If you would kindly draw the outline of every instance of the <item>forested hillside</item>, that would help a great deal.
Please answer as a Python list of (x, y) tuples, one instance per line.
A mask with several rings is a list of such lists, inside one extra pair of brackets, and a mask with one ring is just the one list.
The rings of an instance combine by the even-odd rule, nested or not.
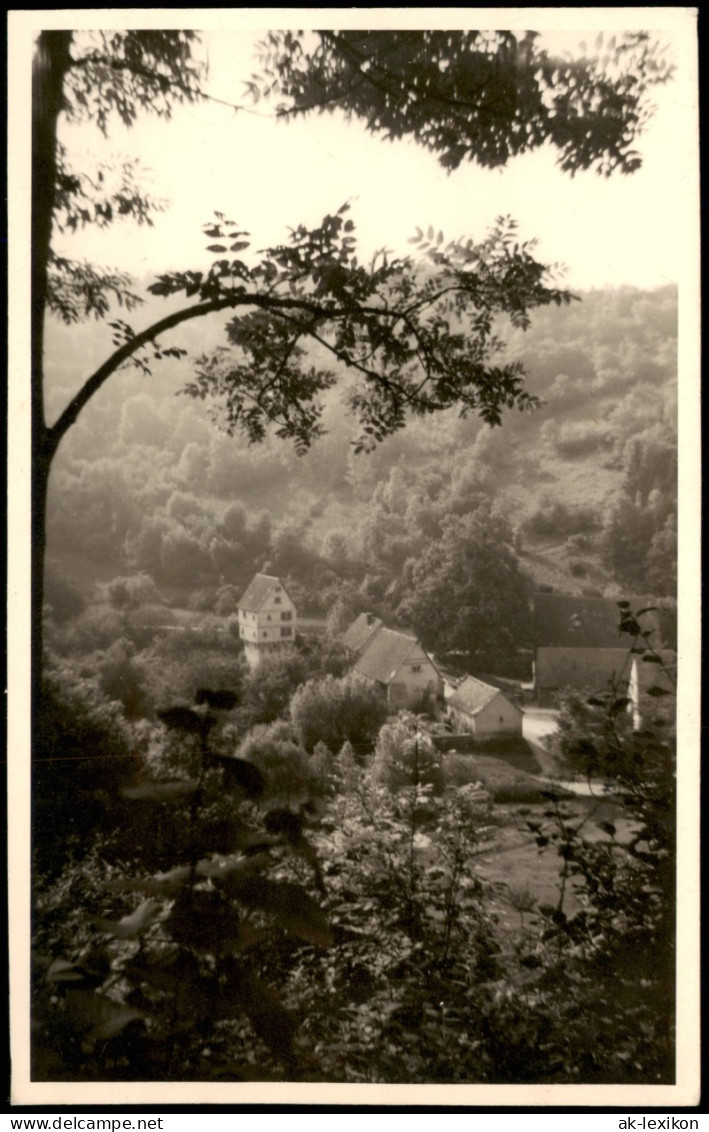
[[(676, 513), (675, 342), (676, 294), (667, 290), (593, 292), (567, 309), (540, 313), (526, 336), (510, 332), (510, 348), (524, 356), (541, 409), (508, 417), (497, 431), (451, 414), (414, 423), (368, 455), (354, 455), (345, 404), (333, 395), (325, 410), (327, 436), (302, 458), (276, 438), (252, 447), (217, 430), (202, 403), (175, 395), (191, 375), (188, 361), (168, 360), (149, 378), (136, 369), (115, 376), (83, 413), (60, 454), (52, 486), (45, 709), (39, 742), (51, 755), (35, 764), (36, 963), (34, 1075), (41, 1080), (145, 1079), (661, 1083), (673, 1080), (673, 729), (634, 734), (616, 689), (562, 704), (561, 754), (543, 756), (556, 775), (608, 767), (620, 794), (575, 798), (541, 780), (528, 747), (520, 770), (509, 748), (440, 748), (440, 725), (405, 712), (389, 718), (383, 696), (350, 667), (338, 635), (362, 608), (413, 626), (428, 649), (462, 667), (523, 679), (531, 674), (531, 594), (539, 585), (569, 591), (673, 593)], [(282, 574), (301, 612), (328, 617), (328, 632), (247, 669), (238, 635), (236, 603), (256, 569)], [(102, 347), (95, 326), (52, 333), (54, 411)], [(194, 353), (219, 343), (216, 328), (181, 339)], [(640, 634), (637, 651), (654, 671), (658, 656)], [(648, 834), (648, 852), (626, 848), (638, 828)]]
[[(71, 583), (90, 602), (94, 583), (134, 575), (146, 575), (169, 604), (227, 613), (255, 570), (266, 566), (289, 578), (302, 612), (328, 615), (340, 598), (349, 612), (369, 603), (391, 618), (410, 619), (414, 567), (447, 526), (450, 549), (460, 539), (491, 547), (481, 586), (494, 587), (505, 555), (530, 583), (570, 591), (674, 593), (676, 545), (676, 289), (670, 286), (650, 292), (629, 288), (588, 292), (569, 307), (541, 309), (527, 333), (504, 327), (509, 356), (524, 358), (530, 390), (544, 402), (535, 413), (508, 413), (500, 430), (450, 412), (415, 421), (369, 454), (354, 454), (344, 385), (329, 393), (323, 417), (328, 433), (303, 457), (275, 436), (256, 446), (226, 435), (210, 417), (210, 404), (180, 394), (193, 374), (193, 358), (224, 343), (224, 318), (180, 328), (166, 344), (186, 347), (189, 357), (158, 362), (151, 377), (133, 366), (115, 376), (85, 410), (60, 451), (51, 489), (49, 553), (50, 577)], [(50, 418), (59, 412), (94, 360), (105, 355), (111, 331), (105, 324), (51, 327), (48, 355), (52, 360), (48, 405)], [(164, 312), (165, 305), (153, 298), (132, 318), (137, 326)], [(475, 534), (450, 516), (475, 518)]]
[[(249, 261), (214, 258), (203, 270), (183, 270), (184, 230), (177, 200), (164, 228), (170, 251), (154, 254), (133, 235), (124, 274), (82, 242), (81, 261), (62, 252), (62, 233), (109, 229), (119, 216), (149, 224), (162, 207), (142, 190), (141, 158), (167, 153), (137, 136), (117, 181), (63, 139), (96, 140), (150, 116), (172, 129), (181, 158), (166, 179), (177, 195), (194, 171), (186, 209), (197, 217), (196, 180), (215, 191), (212, 171), (227, 151), (231, 186), (244, 169), (273, 222), (270, 188), (307, 183), (308, 210), (322, 186), (307, 139), (280, 182), (269, 171), (268, 117), (302, 119), (339, 108), (373, 134), (423, 147), (449, 172), (472, 162), (492, 173), (550, 146), (562, 172), (640, 173), (646, 155), (631, 148), (653, 114), (645, 95), (674, 78), (664, 45), (643, 31), (596, 37), (592, 53), (560, 56), (533, 31), (270, 31), (259, 44), (237, 35), (147, 30), (72, 32), (62, 27), (38, 34), (33, 72), (31, 409), (32, 415), (32, 613), (31, 812), (14, 803), (18, 828), (32, 826), (31, 1006), (32, 1049), (18, 1026), (21, 1072), (33, 1083), (119, 1083), (126, 1099), (132, 1082), (313, 1082), (349, 1084), (681, 1085), (674, 1035), (699, 976), (673, 916), (694, 907), (696, 872), (675, 867), (676, 659), (655, 641), (644, 594), (671, 599), (676, 587), (676, 288), (603, 290), (572, 297), (519, 238), (511, 207), (478, 243), (417, 229), (415, 257), (365, 251), (345, 206), (269, 248), (257, 233)], [(543, 590), (615, 596), (618, 633), (629, 647), (604, 686), (560, 697), (555, 715), (526, 696)], [(596, 271), (575, 278), (665, 280), (677, 275), (626, 251), (611, 195), (580, 208), (551, 178), (548, 193), (523, 176), (523, 194), (544, 202), (543, 242), (561, 215), (599, 244)], [(413, 181), (403, 165), (363, 211), (382, 220), (385, 241), (399, 242), (384, 208), (404, 204)], [(203, 229), (212, 257), (247, 251), (252, 236), (219, 213)], [(258, 141), (238, 131), (246, 105), (226, 103), (250, 51), (260, 69), (245, 86)], [(191, 140), (193, 109), (237, 117)], [(170, 271), (132, 283), (129, 275), (173, 258)], [(667, 231), (682, 199), (675, 184), (665, 195)], [(458, 182), (479, 216), (487, 209), (472, 182)], [(30, 777), (23, 744), (15, 744), (21, 777)], [(158, 344), (156, 325), (181, 326)], [(585, 630), (575, 610), (563, 626)], [(693, 768), (683, 741), (683, 775)]]

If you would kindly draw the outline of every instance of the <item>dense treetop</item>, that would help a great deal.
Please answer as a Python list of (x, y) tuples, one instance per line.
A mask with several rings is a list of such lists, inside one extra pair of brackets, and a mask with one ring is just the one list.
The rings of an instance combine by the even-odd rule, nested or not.
[(642, 162), (632, 143), (649, 118), (648, 89), (672, 74), (660, 48), (645, 32), (634, 32), (607, 39), (599, 34), (594, 51), (579, 58), (561, 57), (541, 47), (537, 32), (397, 30), (367, 31), (317, 31), (315, 47), (302, 32), (272, 32), (260, 46), (265, 78), (251, 86), (256, 93), (261, 85), (283, 97), (279, 110), (284, 117), (340, 109), (365, 120), (369, 129), (393, 140), (409, 135), (436, 155), (443, 166), (451, 171), (467, 160), (489, 167), (502, 167), (514, 156), (550, 142), (557, 150), (559, 166), (567, 173), (595, 167), (599, 174), (632, 173)]

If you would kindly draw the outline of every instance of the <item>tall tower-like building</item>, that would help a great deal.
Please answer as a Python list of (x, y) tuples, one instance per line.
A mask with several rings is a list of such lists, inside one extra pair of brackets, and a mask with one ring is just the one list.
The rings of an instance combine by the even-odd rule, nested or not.
[(244, 644), (246, 659), (250, 667), (255, 668), (264, 657), (280, 651), (294, 643), (297, 623), (297, 615), (295, 605), (278, 577), (264, 574), (256, 574), (239, 602), (238, 611), (239, 634)]

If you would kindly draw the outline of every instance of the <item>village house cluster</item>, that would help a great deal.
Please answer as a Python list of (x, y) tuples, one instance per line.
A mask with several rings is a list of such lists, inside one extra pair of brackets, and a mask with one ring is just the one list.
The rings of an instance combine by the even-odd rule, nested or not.
[[(651, 683), (663, 685), (676, 666), (674, 646), (676, 631), (671, 614), (644, 596), (628, 599), (633, 610), (647, 610), (642, 621), (664, 666), (652, 666), (651, 672), (630, 650), (634, 642), (630, 635), (618, 633), (618, 603), (606, 598), (543, 593), (534, 596), (534, 627), (535, 645), (533, 694), (539, 706), (551, 706), (561, 689), (599, 689), (613, 682), (627, 693), (635, 727), (640, 728), (647, 705), (647, 689)], [(413, 710), (446, 717), (455, 730), (470, 734), (481, 740), (522, 737), (523, 710), (503, 689), (470, 675), (458, 676), (443, 671), (410, 630), (388, 627), (370, 612), (362, 612), (343, 634), (342, 642), (352, 662), (352, 670), (383, 692), (390, 711)], [(279, 576), (256, 574), (239, 602), (238, 623), (247, 662), (253, 670), (265, 658), (294, 645), (298, 624), (296, 606)]]
[[(427, 710), (436, 715), (447, 715), (454, 727), (481, 738), (521, 736), (523, 712), (500, 689), (471, 676), (459, 680), (445, 675), (412, 632), (387, 627), (372, 613), (362, 612), (342, 636), (342, 643), (351, 659), (353, 671), (382, 691), (392, 714), (400, 710)], [(238, 615), (239, 631), (249, 666), (255, 668), (263, 658), (283, 651), (294, 643), (298, 623), (296, 607), (280, 577), (257, 573), (239, 602)]]

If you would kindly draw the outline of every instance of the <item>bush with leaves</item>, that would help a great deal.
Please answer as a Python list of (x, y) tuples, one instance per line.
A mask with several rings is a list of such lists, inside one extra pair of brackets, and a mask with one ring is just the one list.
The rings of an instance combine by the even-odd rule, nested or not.
[(40, 872), (61, 868), (65, 855), (89, 839), (99, 824), (107, 818), (115, 805), (117, 792), (137, 774), (141, 764), (139, 734), (126, 720), (120, 705), (106, 696), (96, 679), (87, 677), (71, 662), (51, 658), (45, 678), (42, 700), (35, 721), (35, 740), (32, 767), (33, 791), (32, 827), (36, 866)]
[[(82, 882), (75, 868), (40, 896), (37, 909), (46, 915), (35, 937), (40, 948), (64, 943), (63, 954), (36, 953), (34, 1072), (35, 1079), (88, 1080), (246, 1078), (290, 1075), (296, 1066), (295, 1021), (262, 975), (258, 950), (261, 940), (281, 931), (314, 948), (330, 947), (333, 938), (323, 912), (304, 886), (282, 877), (285, 859), (294, 854), (307, 865), (313, 886), (323, 887), (317, 856), (305, 833), (303, 816), (289, 810), (272, 810), (256, 818), (253, 806), (264, 793), (265, 779), (254, 763), (215, 752), (211, 736), (219, 727), (220, 712), (234, 708), (235, 697), (203, 688), (193, 706), (175, 705), (159, 713), (164, 726), (193, 748), (193, 777), (156, 778), (148, 775), (122, 790), (123, 801), (153, 835), (165, 808), (182, 815), (182, 836), (169, 867), (152, 875), (132, 875), (127, 866), (112, 868), (90, 853), (81, 864)], [(231, 812), (230, 845), (218, 844), (213, 816), (227, 798)], [(78, 883), (83, 883), (83, 920), (66, 907)], [(46, 913), (59, 908), (68, 913), (63, 932), (47, 924)], [(108, 896), (102, 907), (97, 897), (102, 879)], [(79, 929), (68, 939), (65, 926), (72, 921)], [(122, 903), (124, 915), (105, 911)], [(86, 921), (87, 905), (93, 908), (92, 921)]]
[(290, 716), (302, 744), (308, 750), (312, 750), (319, 740), (332, 749), (339, 749), (347, 741), (360, 750), (374, 740), (387, 715), (387, 706), (382, 693), (367, 680), (355, 673), (339, 678), (330, 675), (309, 681), (297, 690), (290, 702)]
[[(547, 737), (545, 743), (550, 752), (557, 757), (560, 763), (567, 766), (576, 773), (601, 776), (611, 773), (609, 742), (614, 734), (628, 734), (632, 728), (632, 719), (628, 711), (630, 704), (628, 693), (629, 670), (624, 682), (610, 681), (600, 689), (564, 689), (557, 694), (556, 701), (559, 711), (557, 731)], [(608, 707), (615, 705), (614, 717), (609, 717)]]
[(86, 607), (72, 620), (53, 630), (50, 637), (52, 646), (58, 653), (65, 654), (81, 655), (108, 648), (116, 641), (129, 633), (126, 613), (106, 603), (97, 603)]
[(315, 785), (317, 780), (316, 770), (305, 750), (299, 743), (291, 725), (284, 721), (278, 721), (274, 723), (254, 726), (238, 748), (239, 756), (257, 766), (267, 780), (269, 797), (278, 799), (287, 805), (293, 800), (302, 800)]
[(161, 603), (162, 599), (159, 591), (152, 578), (147, 573), (141, 573), (136, 575), (114, 578), (105, 588), (109, 603), (116, 609), (136, 608), (140, 606)]
[[(237, 697), (224, 689), (201, 688), (192, 705), (178, 704), (159, 713), (166, 732), (135, 782), (122, 784), (103, 837), (90, 849), (74, 840), (75, 856), (38, 891), (35, 925), (37, 951), (35, 1069), (36, 1079), (299, 1080), (371, 1082), (660, 1083), (672, 1080), (674, 892), (674, 742), (671, 728), (658, 724), (633, 733), (614, 729), (615, 700), (608, 698), (603, 752), (631, 832), (602, 820), (592, 835), (593, 809), (582, 819), (556, 791), (546, 792), (546, 813), (526, 823), (540, 854), (557, 853), (562, 867), (558, 901), (534, 909), (543, 929), (523, 921), (531, 895), (512, 887), (506, 901), (520, 913), (520, 926), (505, 932), (496, 925), (489, 900), (506, 898), (480, 880), (474, 853), (497, 819), (454, 789), (438, 794), (413, 717), (389, 724), (399, 777), (386, 787), (358, 767), (350, 744), (331, 760), (322, 745), (310, 760), (281, 723), (271, 738), (298, 751), (306, 767), (324, 772), (332, 789), (324, 801), (311, 781), (281, 790), (281, 807), (260, 808), (279, 782), (267, 782), (256, 761), (269, 736), (235, 754), (226, 727)], [(641, 633), (634, 648), (649, 667), (655, 653)], [(639, 622), (623, 607), (623, 630), (633, 633)]]
[(209, 620), (208, 630), (181, 628), (160, 632), (139, 655), (140, 664), (145, 676), (146, 693), (157, 706), (165, 705), (176, 699), (188, 700), (196, 686), (206, 686), (236, 692), (241, 698), (243, 686), (248, 679), (248, 670), (243, 657), (241, 644), (233, 635), (222, 630), (215, 632)]
[(419, 784), (426, 784), (438, 794), (444, 788), (444, 777), (441, 765), (441, 757), (434, 745), (429, 734), (422, 730), (419, 719), (411, 713), (401, 711), (396, 718), (382, 726), (377, 739), (371, 766), (373, 781), (392, 790)]
[(56, 570), (48, 570), (45, 585), (45, 615), (58, 626), (70, 621), (81, 613), (85, 606), (85, 600), (79, 589)]
[(145, 682), (145, 673), (131, 641), (122, 637), (103, 652), (85, 660), (85, 666), (95, 665), (99, 678), (101, 688), (110, 699), (120, 702), (128, 719), (138, 719), (152, 716), (153, 704)]
[(361, 778), (354, 792), (337, 797), (315, 838), (327, 891), (326, 906), (336, 946), (328, 952), (303, 951), (288, 980), (289, 1000), (303, 1017), (302, 1034), (310, 1046), (308, 1079), (360, 1082), (433, 1082), (484, 1080), (477, 1027), (485, 994), (479, 985), (497, 974), (497, 950), (485, 912), (483, 888), (472, 868), (479, 824), (453, 799), (435, 798), (429, 786), (413, 785), (394, 794)]

